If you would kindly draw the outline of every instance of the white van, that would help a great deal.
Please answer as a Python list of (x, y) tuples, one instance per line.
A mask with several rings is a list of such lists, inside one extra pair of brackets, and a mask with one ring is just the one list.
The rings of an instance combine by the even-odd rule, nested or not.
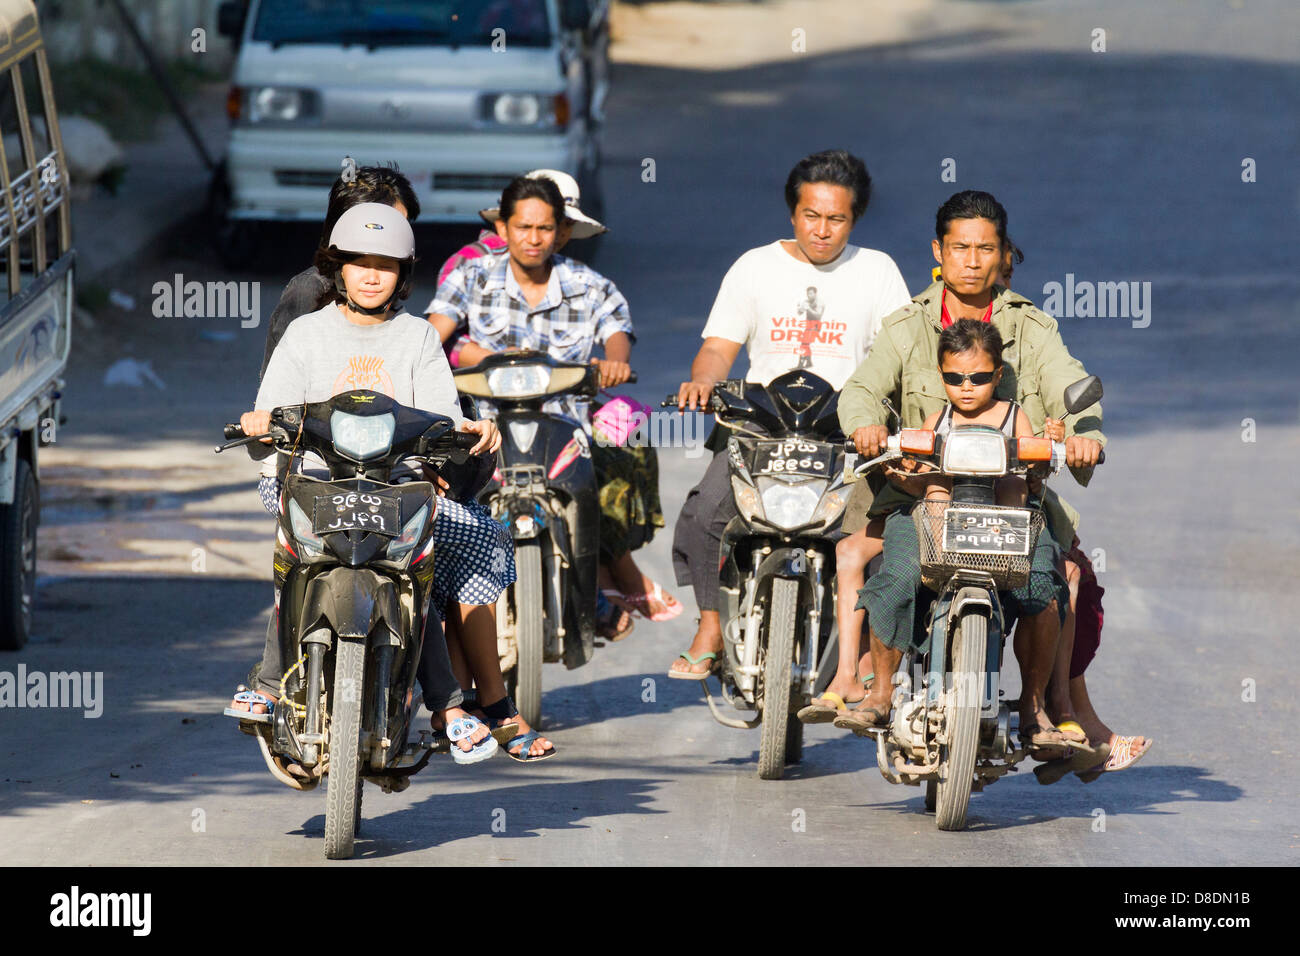
[(326, 210), (327, 194), (349, 156), (360, 166), (395, 161), (417, 190), (423, 222), (477, 223), (479, 209), (495, 205), (508, 180), (533, 168), (560, 168), (575, 176), (583, 189), (584, 206), (600, 207), (596, 174), (600, 159), (592, 113), (603, 102), (608, 0), (250, 0), (219, 7), (220, 31), (235, 38), (238, 52), (228, 104), (232, 127), (225, 161), (214, 182), (214, 214), (220, 218), (218, 248), (229, 265), (241, 265), (250, 247), (247, 226), (262, 221), (321, 221)]

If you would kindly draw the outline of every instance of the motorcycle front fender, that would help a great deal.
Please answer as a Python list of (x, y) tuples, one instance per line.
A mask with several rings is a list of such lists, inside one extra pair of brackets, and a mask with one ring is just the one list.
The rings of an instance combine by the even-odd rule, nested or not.
[(322, 626), (328, 626), (337, 636), (349, 638), (367, 638), (381, 622), (387, 625), (388, 632), (401, 636), (404, 632), (396, 588), (392, 581), (368, 568), (349, 568), (339, 566), (325, 571), (310, 580), (305, 591), (300, 633), (307, 634)]

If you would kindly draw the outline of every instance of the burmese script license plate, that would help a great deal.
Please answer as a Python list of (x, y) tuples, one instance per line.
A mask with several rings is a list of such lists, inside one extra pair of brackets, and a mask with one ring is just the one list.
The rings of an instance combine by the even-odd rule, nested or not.
[(944, 539), (943, 546), (946, 551), (956, 553), (1028, 556), (1031, 516), (1029, 511), (993, 511), (973, 508), (951, 507), (945, 513)]
[(795, 440), (760, 442), (756, 448), (752, 475), (756, 477), (763, 476), (788, 475), (825, 478), (831, 475), (832, 452), (830, 447), (819, 443)]
[(360, 530), (395, 538), (400, 532), (400, 497), (371, 492), (348, 492), (315, 497), (313, 529), (317, 535), (352, 530)]

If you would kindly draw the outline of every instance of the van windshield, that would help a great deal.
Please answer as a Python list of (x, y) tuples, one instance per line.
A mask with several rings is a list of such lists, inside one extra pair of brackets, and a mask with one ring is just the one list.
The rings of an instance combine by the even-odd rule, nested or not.
[(371, 47), (415, 45), (486, 46), (498, 41), (509, 46), (544, 47), (552, 43), (546, 0), (262, 0), (251, 39), (276, 45), (305, 43), (360, 44)]

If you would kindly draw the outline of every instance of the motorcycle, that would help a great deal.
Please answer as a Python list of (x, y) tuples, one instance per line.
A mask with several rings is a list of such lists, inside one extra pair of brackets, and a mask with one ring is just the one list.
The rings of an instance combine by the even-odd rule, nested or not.
[[(426, 626), (438, 627), (438, 617), (428, 615), (433, 566), (434, 484), (398, 467), (404, 459), (420, 460), (436, 472), (450, 463), (463, 465), (480, 436), (456, 431), (450, 418), (402, 406), (381, 393), (359, 390), (339, 394), (325, 402), (279, 407), (270, 412), (272, 447), (296, 456), (314, 452), (328, 465), (328, 481), (290, 472), (284, 482), (273, 563), (278, 600), (277, 627), (284, 660), (294, 662), (281, 679), (281, 697), (269, 714), (225, 711), (256, 737), (268, 769), (280, 781), (297, 790), (314, 790), (326, 775), (325, 855), (329, 859), (350, 858), (360, 823), (363, 778), (390, 792), (403, 790), (435, 751), (427, 734), (409, 743), (414, 683)], [(259, 441), (230, 423), (218, 452)], [(308, 772), (304, 779), (288, 774), (275, 758), (293, 760)]]
[[(838, 393), (816, 374), (795, 369), (780, 375), (765, 386), (735, 378), (715, 384), (708, 405), (719, 427), (735, 432), (726, 439), (729, 473), (737, 514), (726, 526), (721, 544), (719, 610), (725, 643), (720, 672), (721, 698), (735, 709), (755, 713), (748, 718), (731, 717), (717, 704), (706, 680), (700, 682), (711, 713), (722, 725), (748, 730), (761, 725), (758, 772), (761, 779), (780, 779), (786, 763), (798, 763), (802, 755), (803, 725), (794, 714), (823, 690), (834, 676), (837, 651), (834, 542), (827, 537), (837, 531), (849, 495), (843, 480), (844, 439), (837, 419)], [(662, 406), (677, 407), (676, 395), (669, 395)]]
[[(936, 595), (928, 607), (926, 644), (905, 651), (895, 678), (890, 724), (874, 731), (879, 771), (891, 784), (926, 785), (925, 809), (935, 813), (938, 830), (964, 829), (971, 795), (1015, 769), (1028, 754), (1018, 743), (1017, 700), (1006, 701), (1000, 683), (1007, 634), (999, 593), (1027, 584), (1034, 550), (1046, 523), (1041, 507), (1002, 507), (995, 503), (995, 483), (1004, 476), (1059, 472), (1065, 461), (1065, 445), (1042, 438), (1007, 438), (999, 428), (981, 425), (956, 425), (945, 437), (923, 429), (902, 429), (888, 437), (883, 454), (862, 462), (850, 442), (845, 459), (846, 477), (859, 478), (882, 464), (907, 457), (953, 479), (952, 500), (922, 499), (911, 510), (918, 534), (922, 583)], [(1097, 376), (1088, 376), (1065, 389), (1066, 412), (1077, 413), (1102, 399), (1102, 387)]]
[(500, 466), (478, 497), (513, 535), (517, 581), (502, 594), (497, 607), (498, 642), (502, 671), (519, 712), (531, 726), (541, 727), (542, 663), (562, 661), (571, 670), (590, 661), (595, 645), (600, 504), (589, 439), (580, 422), (542, 410), (546, 402), (565, 395), (593, 398), (599, 393), (599, 373), (595, 365), (560, 361), (541, 351), (521, 350), (490, 355), (477, 365), (456, 370), (454, 376), (460, 394), (492, 403), (502, 440)]

